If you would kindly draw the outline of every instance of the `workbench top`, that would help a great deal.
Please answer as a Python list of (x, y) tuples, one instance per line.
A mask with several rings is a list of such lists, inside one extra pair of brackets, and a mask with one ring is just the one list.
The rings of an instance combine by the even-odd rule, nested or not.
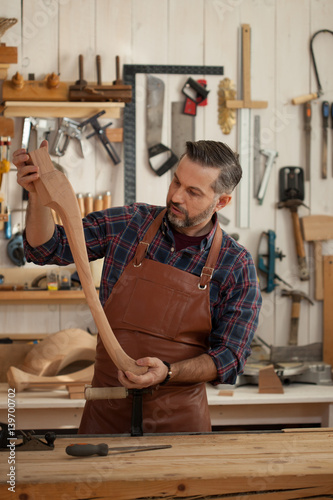
[[(249, 433), (216, 433), (196, 435), (154, 435), (139, 437), (99, 436), (85, 438), (69, 437), (57, 437), (53, 451), (15, 451), (15, 475), (11, 478), (15, 486), (15, 497), (6, 482), (9, 468), (7, 451), (0, 453), (0, 496), (2, 500), (11, 500), (15, 498), (26, 498), (30, 500), (89, 499), (120, 500), (152, 497), (156, 499), (169, 498), (206, 499), (209, 495), (233, 499), (235, 494), (252, 493), (251, 498), (262, 498), (283, 499), (333, 495), (333, 429), (319, 430), (302, 430), (283, 432)], [(65, 451), (65, 447), (76, 442), (98, 444), (105, 441), (110, 447), (165, 444), (173, 446), (167, 449), (104, 456), (82, 457), (69, 457)]]

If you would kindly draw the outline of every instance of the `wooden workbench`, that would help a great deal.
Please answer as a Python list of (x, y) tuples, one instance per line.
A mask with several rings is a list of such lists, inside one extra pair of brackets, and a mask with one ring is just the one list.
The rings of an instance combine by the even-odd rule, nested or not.
[[(58, 437), (55, 442), (55, 449), (51, 451), (16, 451), (15, 496), (8, 488), (6, 475), (8, 471), (7, 451), (0, 453), (1, 474), (0, 495), (1, 500), (11, 500), (15, 498), (34, 500), (87, 499), (119, 500), (145, 498), (164, 499), (184, 498), (194, 500), (211, 498), (218, 499), (231, 499), (238, 495), (252, 493), (245, 498), (268, 499), (272, 500), (317, 497), (327, 498), (333, 494), (333, 429), (319, 430), (302, 430), (285, 432), (253, 433), (220, 433), (200, 435), (161, 435), (137, 437), (114, 437), (64, 438)], [(76, 441), (96, 444), (104, 442), (111, 446), (172, 444), (171, 448), (145, 452), (80, 458), (68, 456), (65, 452), (66, 446)]]

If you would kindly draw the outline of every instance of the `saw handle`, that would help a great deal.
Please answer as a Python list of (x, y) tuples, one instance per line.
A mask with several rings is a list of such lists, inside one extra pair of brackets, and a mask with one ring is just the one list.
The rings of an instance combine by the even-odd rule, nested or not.
[(303, 95), (292, 99), (292, 104), (296, 105), (305, 103), (318, 98), (319, 97), (318, 93), (311, 93), (309, 94)]
[[(149, 163), (153, 171), (159, 176), (161, 176), (165, 173), (171, 168), (178, 162), (178, 157), (173, 153), (171, 149), (161, 143), (160, 143), (148, 148)], [(169, 154), (165, 162), (157, 165), (157, 156), (166, 154)], [(162, 155), (160, 159), (164, 157)], [(155, 161), (151, 161), (154, 159), (155, 157)]]
[(66, 453), (71, 456), (81, 457), (86, 456), (94, 456), (92, 455), (107, 456), (109, 449), (108, 444), (102, 443), (97, 445), (89, 444), (76, 444), (70, 445), (66, 447)]

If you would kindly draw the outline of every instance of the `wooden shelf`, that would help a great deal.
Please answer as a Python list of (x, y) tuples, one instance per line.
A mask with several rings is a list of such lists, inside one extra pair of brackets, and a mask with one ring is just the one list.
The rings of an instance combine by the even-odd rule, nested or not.
[(105, 110), (106, 112), (103, 116), (103, 118), (120, 118), (120, 111), (125, 105), (124, 103), (110, 102), (70, 102), (16, 101), (7, 101), (5, 104), (4, 117), (26, 117), (30, 116), (46, 118), (51, 117), (59, 118), (63, 117), (72, 118), (86, 118), (99, 112)]
[(13, 304), (77, 304), (85, 303), (86, 299), (83, 290), (68, 290), (48, 291), (4, 291), (0, 292), (0, 305)]

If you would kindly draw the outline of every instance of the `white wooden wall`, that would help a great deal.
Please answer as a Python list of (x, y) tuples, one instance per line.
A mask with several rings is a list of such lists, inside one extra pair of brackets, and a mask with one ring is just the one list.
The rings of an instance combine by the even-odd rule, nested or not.
[[(1, 0), (1, 16), (18, 18), (19, 22), (4, 36), (2, 41), (18, 47), (19, 63), (10, 67), (9, 78), (18, 70), (27, 78), (28, 73), (35, 73), (36, 80), (53, 71), (58, 72), (64, 82), (78, 79), (77, 57), (81, 52), (84, 56), (85, 80), (96, 81), (95, 56), (101, 54), (103, 83), (115, 79), (115, 56), (120, 55), (121, 64), (224, 65), (225, 77), (238, 81), (239, 55), (238, 45), (240, 24), (250, 23), (252, 34), (252, 99), (268, 101), (268, 109), (252, 110), (252, 120), (257, 113), (261, 120), (261, 146), (279, 151), (263, 205), (259, 206), (255, 199), (250, 199), (250, 228), (240, 229), (236, 224), (236, 196), (223, 213), (232, 221), (224, 228), (231, 233), (239, 233), (241, 243), (248, 248), (256, 261), (261, 232), (272, 228), (277, 234), (276, 244), (287, 256), (282, 262), (276, 261), (276, 272), (296, 289), (302, 290), (313, 298), (314, 278), (311, 246), (306, 244), (311, 274), (310, 283), (298, 280), (296, 255), (289, 210), (276, 210), (278, 198), (278, 170), (285, 166), (304, 166), (303, 109), (290, 103), (293, 97), (317, 90), (309, 49), (310, 38), (319, 29), (333, 29), (333, 2), (329, 0), (38, 0), (24, 0), (21, 11), (21, 0)], [(328, 180), (322, 180), (320, 173), (321, 145), (321, 103), (323, 99), (333, 102), (333, 71), (329, 62), (333, 44), (332, 38), (326, 34), (318, 36), (315, 43), (315, 53), (324, 95), (321, 99), (313, 102), (311, 154), (311, 182), (306, 183), (306, 203), (311, 209), (299, 208), (300, 217), (310, 214), (333, 214), (332, 177), (332, 136), (329, 137), (329, 153)], [(85, 160), (80, 159), (77, 146), (72, 144), (64, 157), (60, 159), (76, 192), (97, 194), (110, 188), (114, 205), (122, 204), (124, 199), (123, 165), (113, 166), (100, 144), (88, 142)], [(0, 332), (52, 332), (71, 326), (93, 328), (89, 310), (84, 306), (0, 306)], [(137, 154), (137, 201), (164, 204), (171, 173), (158, 178), (148, 167), (145, 143), (145, 77), (138, 75), (136, 84), (137, 96), (136, 148)], [(258, 334), (270, 344), (283, 345), (287, 343), (291, 311), (291, 301), (281, 297), (281, 286), (273, 293), (265, 295)], [(237, 149), (236, 127), (229, 135), (223, 135), (217, 123), (218, 84), (223, 77), (207, 77), (207, 85), (210, 90), (208, 107), (198, 109), (196, 120), (196, 139), (209, 139), (223, 141)], [(318, 302), (313, 306), (302, 302), (299, 343), (304, 344), (322, 340), (322, 303)], [(166, 84), (163, 143), (171, 143), (171, 102), (182, 99), (181, 90), (186, 76), (161, 75)], [(16, 185), (14, 171), (6, 178), (8, 199), (12, 208), (22, 208), (20, 188)], [(6, 242), (0, 233), (0, 268), (13, 267), (6, 255)], [(21, 143), (22, 120), (17, 118), (13, 150)], [(23, 225), (24, 215), (16, 213), (13, 220), (15, 228)], [(333, 254), (332, 245), (327, 243), (324, 251)], [(34, 265), (21, 269), (22, 275)], [(120, 126), (121, 122), (114, 121), (113, 126)]]

